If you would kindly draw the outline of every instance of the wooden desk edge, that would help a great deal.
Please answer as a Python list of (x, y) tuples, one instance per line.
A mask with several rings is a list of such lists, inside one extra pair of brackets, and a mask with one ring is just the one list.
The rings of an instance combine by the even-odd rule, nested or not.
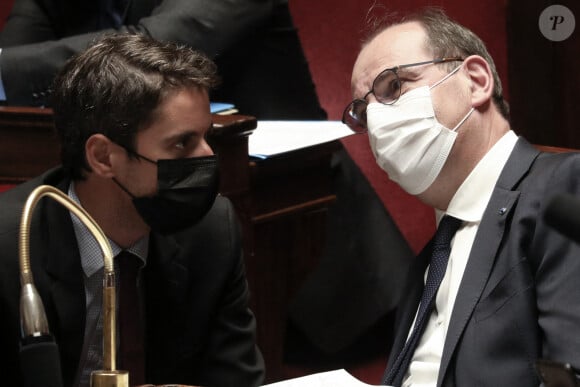
[[(0, 106), (0, 158), (2, 162), (0, 166), (0, 183), (9, 184), (17, 184), (37, 175), (59, 163), (60, 146), (54, 128), (52, 108)], [(248, 174), (247, 167), (242, 167), (243, 163), (239, 163), (242, 159), (247, 165), (247, 148), (248, 138), (257, 126), (257, 121), (255, 117), (243, 115), (222, 115), (212, 114), (214, 127), (208, 134), (209, 143), (217, 144), (226, 158), (239, 158), (236, 162), (223, 160), (231, 168), (243, 168), (235, 174)], [(247, 190), (247, 183), (241, 182), (242, 186), (235, 189)], [(30, 153), (34, 148), (38, 150), (33, 158)], [(19, 152), (25, 148), (27, 153)], [(241, 183), (236, 181), (236, 186)]]
[[(17, 106), (0, 106), (0, 129), (15, 128), (19, 128), (42, 127), (53, 128), (53, 114), (52, 109), (48, 108)], [(229, 136), (250, 135), (257, 126), (257, 119), (251, 116), (234, 114), (228, 115), (212, 114), (214, 125), (210, 135), (220, 137)]]

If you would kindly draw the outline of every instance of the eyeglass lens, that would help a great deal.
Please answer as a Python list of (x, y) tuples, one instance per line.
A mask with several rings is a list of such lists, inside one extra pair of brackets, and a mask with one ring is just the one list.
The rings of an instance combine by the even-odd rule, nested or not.
[(395, 102), (400, 96), (401, 92), (401, 83), (397, 74), (395, 70), (387, 69), (380, 73), (375, 79), (373, 83), (373, 88), (372, 90), (375, 97), (378, 101), (384, 104), (391, 104)]
[(366, 115), (367, 101), (360, 99), (356, 99), (349, 104), (343, 113), (342, 122), (346, 124), (352, 130), (357, 133), (366, 131)]
[[(378, 102), (385, 104), (393, 104), (400, 97), (401, 89), (401, 85), (397, 72), (391, 69), (387, 69), (380, 73), (375, 79), (373, 83), (372, 93), (373, 93)], [(366, 119), (366, 109), (368, 104), (366, 100), (360, 99), (356, 99), (348, 106), (343, 115), (343, 122), (355, 132), (365, 132), (367, 124)]]

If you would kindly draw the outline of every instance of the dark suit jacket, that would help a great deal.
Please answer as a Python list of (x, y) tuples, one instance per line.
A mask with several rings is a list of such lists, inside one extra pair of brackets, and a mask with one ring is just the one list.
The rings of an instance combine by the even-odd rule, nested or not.
[[(446, 338), (437, 386), (539, 386), (534, 364), (538, 358), (569, 362), (577, 368), (580, 364), (580, 247), (547, 226), (542, 219), (543, 212), (551, 197), (558, 192), (580, 193), (580, 154), (542, 154), (524, 140), (520, 139), (503, 170), (485, 212), (473, 245), (453, 310)], [(428, 246), (414, 261), (409, 277), (397, 321), (396, 335), (390, 358), (394, 359), (403, 346), (416, 312), (422, 291), (424, 274), (432, 248)]]
[[(147, 382), (156, 384), (169, 383), (210, 386), (259, 386), (263, 377), (263, 361), (255, 345), (255, 320), (247, 305), (249, 295), (241, 252), (238, 226), (231, 203), (219, 196), (211, 211), (199, 224), (177, 235), (164, 237), (152, 234), (145, 276), (147, 371)], [(42, 199), (36, 208), (31, 226), (30, 260), (34, 280), (45, 306), (50, 328), (59, 346), (65, 385), (71, 386), (76, 373), (82, 347), (85, 323), (85, 294), (80, 259), (70, 217), (66, 209), (50, 199)], [(0, 196), (0, 356), (0, 373), (3, 385), (21, 386), (18, 361), (19, 321), (19, 301), (18, 230), (23, 203), (31, 190), (41, 184), (51, 184), (65, 190), (67, 185), (61, 177), (59, 170), (53, 170)]]
[[(204, 52), (215, 59), (224, 82), (211, 98), (215, 101), (235, 103), (241, 113), (255, 116), (261, 119), (325, 119), (326, 115), (318, 101), (305, 57), (285, 0), (128, 0), (120, 31), (138, 32), (147, 34), (158, 40), (182, 43)], [(102, 33), (111, 33), (113, 29), (102, 29), (99, 25), (99, 1), (53, 0), (15, 0), (14, 7), (0, 35), (0, 67), (9, 105), (45, 105), (49, 102), (48, 91), (54, 76), (70, 56), (83, 50)]]

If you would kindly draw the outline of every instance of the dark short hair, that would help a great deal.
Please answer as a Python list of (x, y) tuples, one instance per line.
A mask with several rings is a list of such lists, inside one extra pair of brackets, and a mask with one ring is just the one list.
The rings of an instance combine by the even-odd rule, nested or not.
[[(509, 106), (503, 95), (502, 85), (495, 64), (484, 43), (475, 33), (448, 17), (442, 9), (434, 7), (426, 7), (417, 12), (398, 18), (392, 14), (382, 18), (376, 18), (370, 21), (370, 35), (363, 41), (366, 44), (384, 30), (392, 26), (415, 21), (421, 24), (427, 32), (426, 48), (431, 51), (435, 58), (452, 57), (466, 57), (472, 55), (479, 55), (485, 59), (491, 70), (494, 82), (494, 87), (492, 97), (494, 103), (502, 116), (509, 120)], [(450, 72), (455, 67), (451, 62), (440, 65), (446, 66)]]
[(54, 111), (55, 127), (61, 143), (61, 158), (63, 169), (71, 179), (83, 179), (86, 171), (90, 171), (85, 155), (85, 143), (91, 135), (100, 133), (130, 151), (134, 151), (136, 134), (150, 124), (154, 118), (155, 110), (170, 92), (185, 88), (195, 88), (208, 91), (219, 83), (215, 64), (205, 55), (184, 46), (161, 42), (140, 34), (123, 33), (103, 36), (85, 51), (71, 58), (55, 78), (51, 100), (51, 105)]

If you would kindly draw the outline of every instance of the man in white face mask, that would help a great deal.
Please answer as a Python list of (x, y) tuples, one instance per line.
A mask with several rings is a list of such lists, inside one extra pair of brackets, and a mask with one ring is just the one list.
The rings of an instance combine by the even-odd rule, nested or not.
[(580, 276), (580, 247), (547, 226), (541, 216), (554, 194), (565, 193), (580, 194), (580, 156), (574, 153), (557, 155), (542, 153), (512, 131), (509, 124), (508, 110), (494, 64), (483, 43), (478, 37), (437, 10), (426, 10), (375, 31), (362, 47), (353, 69), (352, 88), (355, 99), (344, 109), (343, 122), (356, 132), (368, 132), (371, 148), (380, 167), (405, 190), (434, 208), (439, 228), (437, 235), (413, 262), (399, 308), (393, 345), (383, 383), (396, 386), (536, 386), (540, 383), (534, 362), (541, 357), (571, 364), (580, 369), (580, 292), (577, 281)]

